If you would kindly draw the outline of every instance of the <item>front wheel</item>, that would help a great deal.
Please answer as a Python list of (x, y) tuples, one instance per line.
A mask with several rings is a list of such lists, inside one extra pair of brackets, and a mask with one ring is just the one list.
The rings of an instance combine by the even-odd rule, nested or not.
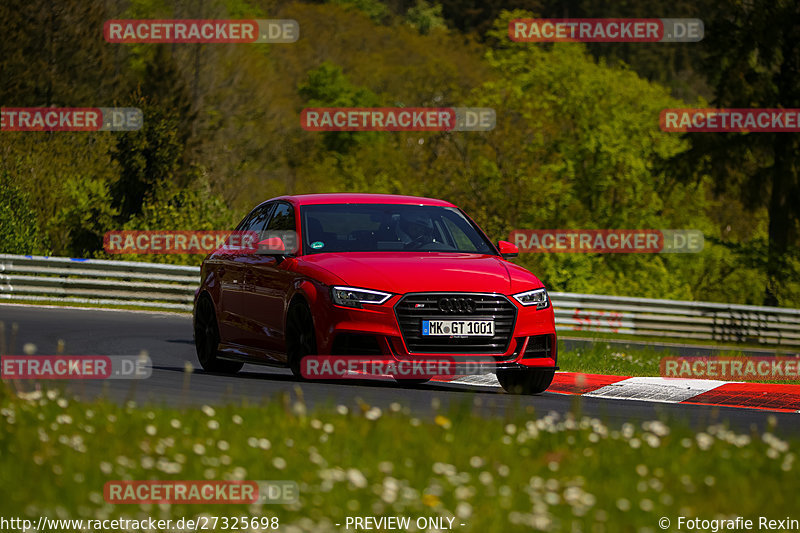
[(304, 303), (298, 302), (291, 305), (287, 318), (286, 338), (287, 356), (289, 367), (296, 377), (302, 377), (301, 367), (303, 358), (316, 353), (316, 345), (315, 332), (312, 314), (308, 306)]
[(544, 392), (551, 384), (554, 378), (555, 371), (551, 370), (549, 371), (522, 369), (515, 369), (513, 370), (501, 370), (497, 372), (497, 377), (500, 384), (505, 391), (511, 394), (538, 394)]
[(195, 312), (194, 329), (196, 351), (201, 367), (207, 372), (236, 373), (243, 367), (243, 363), (232, 361), (226, 361), (218, 359), (218, 350), (220, 339), (218, 326), (212, 302), (208, 296), (204, 296), (199, 299)]

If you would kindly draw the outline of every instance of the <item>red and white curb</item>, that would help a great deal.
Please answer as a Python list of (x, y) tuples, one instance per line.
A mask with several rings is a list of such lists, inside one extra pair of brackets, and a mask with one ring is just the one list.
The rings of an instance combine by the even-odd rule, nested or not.
[[(800, 413), (800, 385), (729, 382), (712, 380), (652, 377), (633, 377), (557, 372), (553, 382), (547, 392), (599, 398), (656, 402), (735, 407)], [(494, 374), (459, 377), (455, 379), (444, 379), (434, 378), (435, 381), (484, 387), (499, 388), (499, 382)]]

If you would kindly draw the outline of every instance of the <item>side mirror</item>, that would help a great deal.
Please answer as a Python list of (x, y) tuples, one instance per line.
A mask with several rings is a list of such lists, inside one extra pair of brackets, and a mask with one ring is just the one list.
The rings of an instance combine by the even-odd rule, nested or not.
[(286, 248), (283, 239), (280, 237), (271, 237), (259, 242), (255, 253), (258, 255), (284, 255), (286, 252)]
[(518, 247), (512, 243), (507, 241), (498, 241), (498, 248), (502, 256), (507, 259), (517, 257), (519, 253)]

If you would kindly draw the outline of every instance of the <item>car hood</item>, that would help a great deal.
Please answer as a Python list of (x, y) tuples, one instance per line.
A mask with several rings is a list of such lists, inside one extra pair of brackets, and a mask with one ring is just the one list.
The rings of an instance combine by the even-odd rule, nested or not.
[(445, 291), (462, 292), (496, 292), (508, 294), (541, 287), (541, 282), (530, 272), (499, 257), (479, 254), (430, 252), (421, 254), (386, 252), (352, 252), (348, 253), (328, 253), (303, 256), (304, 260), (337, 276), (350, 286), (387, 291), (398, 294), (413, 292)]

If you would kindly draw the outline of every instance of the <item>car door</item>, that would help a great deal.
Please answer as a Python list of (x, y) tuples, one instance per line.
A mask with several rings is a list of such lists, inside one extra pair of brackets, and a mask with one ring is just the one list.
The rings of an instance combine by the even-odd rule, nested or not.
[[(249, 254), (233, 249), (225, 249), (225, 260), (220, 273), (221, 304), (220, 332), (223, 342), (237, 344), (246, 344), (248, 323), (248, 318), (243, 306), (243, 296), (245, 289), (245, 278), (247, 271), (247, 260)], [(235, 229), (240, 232), (251, 231), (260, 235), (264, 228), (275, 205), (273, 201), (257, 206)]]
[[(243, 306), (248, 318), (247, 345), (274, 353), (282, 361), (285, 348), (284, 333), (284, 321), (286, 309), (286, 297), (291, 289), (295, 276), (293, 269), (295, 261), (293, 257), (286, 255), (250, 255), (248, 259), (248, 267), (245, 275), (246, 287), (243, 293)], [(278, 233), (296, 231), (295, 209), (289, 202), (278, 202), (266, 227), (265, 233), (271, 235)]]

